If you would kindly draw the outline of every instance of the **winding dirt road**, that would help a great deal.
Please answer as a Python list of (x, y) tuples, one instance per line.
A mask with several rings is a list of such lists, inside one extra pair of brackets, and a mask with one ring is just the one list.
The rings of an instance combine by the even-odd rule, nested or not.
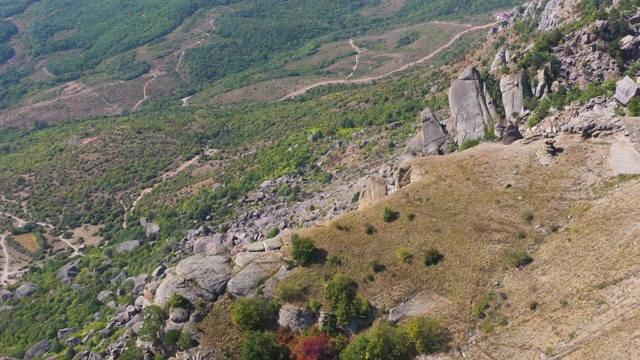
[(500, 22), (496, 22), (480, 26), (472, 26), (467, 24), (463, 25), (459, 24), (440, 22), (433, 22), (439, 24), (443, 24), (467, 26), (469, 28), (456, 34), (451, 40), (424, 57), (381, 75), (371, 76), (350, 80), (351, 79), (341, 80), (327, 80), (318, 82), (291, 93), (280, 99), (280, 101), (295, 97), (301, 95), (314, 88), (325, 85), (334, 84), (357, 84), (368, 83), (377, 80), (382, 79), (415, 66), (433, 58), (436, 55), (453, 44), (455, 42), (461, 37), (467, 33), (492, 27), (498, 24)]
[(2, 285), (6, 283), (9, 283), (9, 277), (10, 273), (9, 269), (10, 265), (10, 258), (9, 254), (7, 250), (6, 238), (7, 234), (3, 234), (1, 235), (0, 236), (0, 247), (2, 247), (4, 260), (4, 264), (2, 274), (0, 277), (0, 285)]
[(356, 45), (355, 44), (352, 38), (351, 40), (349, 41), (351, 46), (357, 53), (355, 56), (355, 63), (353, 69), (352, 67), (352, 72), (348, 75), (347, 79), (351, 78), (354, 74), (358, 67), (359, 63), (359, 57), (363, 50)]
[(136, 103), (132, 109), (132, 110), (136, 110), (149, 98), (147, 94), (147, 89), (149, 84), (155, 80), (159, 75), (160, 74), (159, 70), (156, 68), (149, 72), (152, 74), (152, 78), (148, 81), (145, 84), (143, 88), (143, 99), (142, 99)]

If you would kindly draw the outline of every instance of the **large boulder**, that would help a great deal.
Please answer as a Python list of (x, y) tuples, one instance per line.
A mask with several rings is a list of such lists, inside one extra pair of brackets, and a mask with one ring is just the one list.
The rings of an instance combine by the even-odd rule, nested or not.
[(130, 241), (126, 241), (122, 243), (120, 243), (116, 248), (116, 252), (121, 253), (127, 251), (131, 251), (135, 249), (141, 245), (143, 243), (139, 240), (132, 240)]
[(100, 303), (105, 304), (113, 296), (113, 292), (109, 290), (103, 290), (97, 295), (97, 299)]
[(226, 257), (218, 256), (212, 256), (197, 255), (183, 259), (180, 261), (173, 272), (167, 276), (157, 289), (154, 298), (154, 303), (164, 308), (173, 293), (178, 293), (194, 304), (200, 300), (211, 302), (216, 300), (219, 295), (223, 292), (231, 276), (231, 267)]
[(621, 105), (626, 106), (632, 99), (640, 94), (640, 90), (636, 84), (632, 79), (626, 76), (620, 81), (619, 81), (616, 87), (616, 91), (614, 97)]
[(80, 261), (80, 259), (69, 263), (63, 266), (58, 272), (57, 277), (61, 281), (63, 286), (71, 285), (72, 280), (81, 272), (77, 267)]
[(423, 155), (436, 155), (444, 153), (449, 139), (445, 130), (431, 110), (427, 108), (420, 113), (421, 129), (418, 133), (407, 145), (405, 152)]
[(266, 279), (275, 274), (282, 264), (283, 255), (279, 252), (264, 252), (262, 253), (253, 253), (260, 255), (255, 256), (247, 266), (234, 275), (228, 284), (227, 289), (232, 295), (237, 297), (254, 296), (260, 284), (264, 283)]
[(158, 224), (146, 222), (146, 235), (149, 239), (153, 240), (157, 240), (159, 232), (160, 232), (160, 228)]
[(43, 339), (35, 344), (25, 353), (24, 358), (26, 360), (32, 360), (32, 359), (40, 357), (47, 353), (51, 348), (51, 344), (48, 339)]
[(20, 300), (33, 294), (37, 291), (37, 287), (33, 284), (31, 283), (27, 283), (17, 288), (14, 294), (14, 297), (16, 300)]
[(307, 310), (303, 308), (296, 307), (288, 304), (285, 304), (280, 308), (278, 321), (278, 325), (284, 327), (288, 327), (294, 331), (299, 332), (313, 325), (315, 322), (314, 316)]
[(11, 291), (7, 290), (0, 290), (0, 303), (2, 303), (7, 301), (13, 297), (13, 293)]
[(516, 115), (521, 115), (524, 111), (524, 100), (526, 97), (531, 95), (531, 89), (525, 71), (520, 71), (516, 73), (504, 75), (500, 81), (500, 88), (502, 95), (502, 99), (506, 117), (511, 120), (515, 120)]
[(449, 90), (449, 101), (453, 123), (453, 127), (456, 133), (456, 141), (459, 146), (465, 142), (483, 137), (488, 126), (497, 114), (495, 107), (480, 77), (478, 70), (474, 67), (470, 67), (464, 71), (452, 85)]
[(76, 332), (78, 330), (75, 328), (65, 328), (57, 331), (57, 335), (58, 339), (63, 340), (67, 338), (72, 334)]
[(370, 206), (377, 201), (383, 198), (387, 195), (387, 185), (385, 179), (374, 177), (367, 180), (365, 187), (362, 191), (360, 196), (359, 205), (359, 209), (363, 209)]

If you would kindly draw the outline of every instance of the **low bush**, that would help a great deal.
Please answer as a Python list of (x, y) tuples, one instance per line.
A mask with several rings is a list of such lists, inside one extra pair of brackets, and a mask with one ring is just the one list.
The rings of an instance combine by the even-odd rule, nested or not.
[(383, 219), (384, 221), (389, 223), (394, 221), (398, 219), (399, 215), (399, 213), (395, 211), (390, 207), (389, 206), (385, 206), (383, 210)]
[(279, 344), (274, 333), (268, 332), (264, 333), (260, 332), (249, 332), (243, 340), (241, 347), (240, 356), (241, 360), (287, 360), (291, 359), (290, 351), (285, 347)]
[(517, 251), (519, 252), (515, 252), (510, 255), (510, 261), (513, 266), (517, 268), (523, 267), (529, 264), (533, 261), (533, 258), (525, 251)]
[(425, 265), (428, 266), (435, 265), (439, 263), (440, 261), (444, 259), (444, 257), (438, 250), (434, 248), (430, 248), (425, 252), (423, 260)]
[(413, 260), (413, 256), (409, 250), (405, 247), (401, 247), (396, 250), (396, 255), (399, 260), (404, 263), (410, 264)]
[(300, 301), (304, 299), (306, 294), (306, 288), (299, 282), (293, 282), (286, 281), (278, 283), (275, 293), (276, 297), (280, 300), (284, 302), (291, 302)]
[(302, 266), (307, 266), (314, 262), (316, 259), (318, 249), (316, 248), (315, 243), (312, 239), (304, 237), (299, 237), (296, 233), (292, 237), (292, 256), (294, 260), (298, 262)]
[(372, 235), (376, 233), (377, 231), (373, 225), (369, 224), (365, 224), (364, 230), (365, 234), (370, 235)]
[(262, 298), (238, 298), (232, 305), (230, 309), (233, 322), (244, 330), (258, 330), (264, 328), (267, 321), (272, 315), (266, 300)]
[(463, 151), (476, 146), (480, 144), (480, 139), (474, 139), (472, 140), (468, 140), (464, 142), (459, 146), (458, 151)]

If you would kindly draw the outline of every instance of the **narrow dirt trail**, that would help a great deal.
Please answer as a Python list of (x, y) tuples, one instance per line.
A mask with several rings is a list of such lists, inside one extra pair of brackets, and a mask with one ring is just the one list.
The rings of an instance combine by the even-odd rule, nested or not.
[(7, 249), (6, 238), (7, 234), (6, 233), (0, 235), (0, 247), (2, 247), (3, 252), (4, 262), (2, 274), (0, 277), (0, 285), (2, 285), (9, 282), (9, 278), (10, 272), (9, 270), (10, 266), (10, 257)]
[(172, 178), (184, 170), (188, 167), (198, 162), (200, 158), (199, 155), (181, 164), (178, 168), (173, 171), (166, 173), (161, 176), (160, 181), (151, 187), (142, 190), (140, 194), (133, 202), (131, 207), (127, 212), (124, 202), (120, 201), (122, 205), (125, 209), (124, 220), (122, 227), (125, 228), (127, 227), (127, 218), (129, 213), (135, 210), (137, 204), (144, 196), (148, 194), (154, 189), (161, 184), (167, 180)]
[(110, 103), (100, 95), (92, 89), (85, 86), (85, 91), (92, 94), (98, 98), (102, 101), (108, 106), (113, 108), (119, 111), (123, 110), (122, 109), (116, 105)]
[(151, 71), (152, 77), (149, 81), (146, 82), (143, 88), (143, 99), (142, 99), (136, 103), (132, 110), (136, 110), (149, 98), (147, 93), (147, 89), (150, 83), (151, 83), (158, 77), (160, 72), (156, 67), (155, 69)]
[(348, 75), (347, 79), (351, 78), (354, 74), (358, 67), (359, 63), (359, 57), (363, 50), (356, 45), (355, 44), (352, 38), (349, 41), (351, 46), (357, 53), (355, 56), (355, 63), (353, 69), (352, 67), (352, 72)]
[[(314, 88), (325, 85), (334, 84), (357, 84), (366, 83), (377, 80), (382, 79), (415, 66), (433, 58), (436, 55), (453, 44), (455, 42), (464, 35), (470, 32), (489, 28), (498, 24), (500, 22), (495, 22), (486, 25), (471, 27), (458, 33), (448, 42), (427, 55), (415, 61), (406, 64), (396, 69), (380, 75), (375, 76), (371, 76), (350, 80), (351, 79), (343, 80), (327, 80), (318, 82), (291, 93), (280, 99), (280, 101), (295, 97), (296, 96), (301, 95)], [(449, 25), (454, 23), (445, 23)], [(465, 27), (470, 25), (461, 25)]]

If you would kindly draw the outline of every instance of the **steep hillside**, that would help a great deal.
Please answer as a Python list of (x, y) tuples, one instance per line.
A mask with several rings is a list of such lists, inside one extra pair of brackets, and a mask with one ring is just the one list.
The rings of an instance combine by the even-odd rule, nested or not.
[[(285, 0), (266, 4), (258, 1), (107, 4), (39, 1), (5, 4), (0, 7), (10, 18), (0, 25), (0, 42), (14, 48), (16, 65), (5, 64), (5, 123), (29, 126), (0, 128), (0, 326), (0, 354), (11, 359), (265, 359), (582, 358), (635, 358), (637, 276), (634, 211), (640, 203), (640, 67), (640, 3), (636, 1), (535, 1), (490, 15), (512, 2), (379, 1), (302, 4)], [(102, 13), (125, 9), (112, 18)], [(55, 6), (77, 17), (75, 23)], [(88, 111), (95, 117), (73, 118)]]

